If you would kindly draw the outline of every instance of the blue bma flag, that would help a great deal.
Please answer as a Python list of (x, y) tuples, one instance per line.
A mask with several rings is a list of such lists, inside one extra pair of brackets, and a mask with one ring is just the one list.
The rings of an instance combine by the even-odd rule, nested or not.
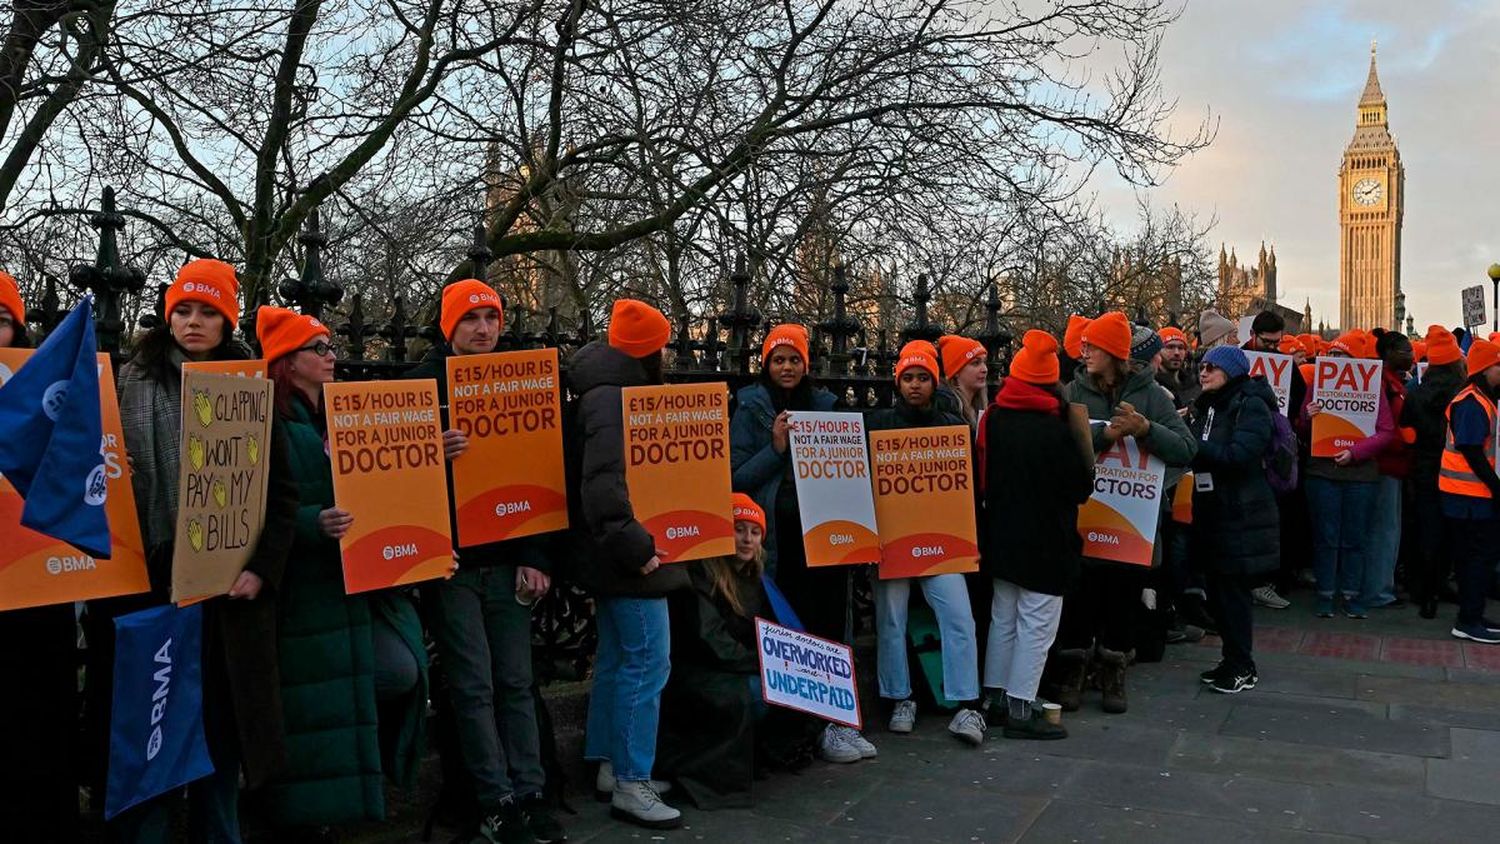
[(116, 641), (105, 818), (110, 820), (126, 809), (214, 772), (204, 734), (201, 681), (202, 605), (182, 608), (167, 604), (116, 618)]
[(24, 499), (21, 524), (36, 531), (69, 543), (95, 558), (108, 559), (112, 554), (110, 532), (105, 507), (106, 481), (92, 297), (86, 296), (18, 371), (0, 389), (0, 432), (0, 471)]

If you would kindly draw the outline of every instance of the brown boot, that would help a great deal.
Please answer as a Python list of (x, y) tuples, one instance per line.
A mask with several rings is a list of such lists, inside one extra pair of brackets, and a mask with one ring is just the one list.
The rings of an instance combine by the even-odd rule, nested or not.
[(1087, 673), (1090, 651), (1085, 649), (1063, 649), (1054, 652), (1049, 658), (1047, 666), (1055, 684), (1055, 701), (1067, 712), (1077, 711), (1081, 704), (1081, 698), (1085, 677)]
[(1102, 709), (1109, 714), (1124, 714), (1128, 707), (1125, 681), (1127, 668), (1134, 657), (1134, 651), (1125, 652), (1113, 651), (1099, 646), (1096, 653), (1096, 673), (1103, 696)]

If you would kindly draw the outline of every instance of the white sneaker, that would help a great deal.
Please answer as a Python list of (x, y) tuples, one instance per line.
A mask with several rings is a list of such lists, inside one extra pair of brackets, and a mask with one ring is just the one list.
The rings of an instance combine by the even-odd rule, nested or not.
[(1278, 594), (1271, 585), (1264, 585), (1251, 590), (1251, 595), (1255, 604), (1272, 609), (1285, 609), (1290, 606), (1290, 602)]
[(680, 811), (664, 803), (659, 795), (651, 786), (649, 781), (618, 781), (612, 793), (610, 813), (613, 817), (653, 829), (672, 829), (680, 827), (682, 823)]
[(831, 729), (839, 730), (846, 742), (860, 751), (862, 758), (868, 759), (878, 757), (878, 749), (859, 732), (851, 727), (843, 725), (831, 725)]
[(987, 728), (987, 724), (983, 715), (976, 710), (960, 708), (950, 722), (947, 729), (953, 735), (968, 744), (975, 746), (982, 744)]
[[(617, 784), (613, 771), (611, 762), (606, 760), (599, 763), (598, 771), (596, 775), (595, 795), (597, 802), (607, 802), (611, 800)], [(658, 795), (670, 793), (672, 787), (670, 783), (653, 779), (649, 781), (650, 788)]]
[(888, 724), (888, 728), (891, 732), (902, 733), (911, 733), (914, 728), (916, 713), (916, 704), (912, 699), (907, 699), (896, 702)]
[(818, 752), (820, 757), (829, 762), (843, 764), (858, 762), (863, 758), (859, 749), (852, 744), (848, 742), (844, 734), (837, 725), (830, 725), (821, 732), (818, 743)]

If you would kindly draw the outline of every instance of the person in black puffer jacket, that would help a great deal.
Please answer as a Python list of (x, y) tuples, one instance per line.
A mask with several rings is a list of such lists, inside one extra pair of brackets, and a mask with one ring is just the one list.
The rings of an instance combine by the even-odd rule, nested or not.
[(1403, 407), (1399, 425), (1413, 430), (1415, 438), (1411, 446), (1412, 463), (1409, 480), (1415, 517), (1417, 558), (1409, 587), (1420, 606), (1420, 616), (1429, 619), (1436, 618), (1440, 590), (1446, 584), (1451, 567), (1451, 557), (1447, 552), (1438, 479), (1448, 426), (1446, 414), (1448, 406), (1467, 383), (1467, 371), (1463, 356), (1453, 335), (1440, 325), (1431, 325), (1427, 334), (1428, 367), (1419, 384), (1412, 388)]
[(1275, 395), (1263, 378), (1249, 378), (1249, 361), (1243, 351), (1230, 345), (1212, 348), (1203, 359), (1200, 376), (1203, 392), (1195, 402), (1190, 428), (1198, 445), (1192, 464), (1194, 472), (1193, 523), (1189, 551), (1195, 566), (1206, 574), (1209, 600), (1223, 641), (1221, 663), (1201, 676), (1217, 692), (1234, 693), (1255, 687), (1258, 678), (1252, 655), (1251, 588), (1259, 576), (1278, 568), (1280, 527), (1274, 493), (1264, 475), (1263, 458), (1274, 436), (1273, 414), (1279, 412)]

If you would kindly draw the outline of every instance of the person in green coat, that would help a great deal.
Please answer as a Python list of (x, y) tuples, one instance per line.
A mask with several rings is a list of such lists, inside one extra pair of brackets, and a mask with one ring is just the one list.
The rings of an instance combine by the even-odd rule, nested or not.
[(331, 468), (321, 407), (322, 385), (333, 380), (334, 356), (328, 328), (314, 318), (267, 305), (258, 310), (256, 330), (275, 390), (277, 413), (287, 433), (291, 470), (300, 491), (295, 532), (279, 598), (278, 643), (288, 762), (263, 790), (269, 823), (281, 830), (311, 829), (364, 820), (384, 820), (383, 771), (400, 785), (409, 785), (420, 750), (427, 695), (426, 653), (415, 606), (402, 590), (345, 595), (339, 540), (353, 524), (352, 515), (334, 504)]

